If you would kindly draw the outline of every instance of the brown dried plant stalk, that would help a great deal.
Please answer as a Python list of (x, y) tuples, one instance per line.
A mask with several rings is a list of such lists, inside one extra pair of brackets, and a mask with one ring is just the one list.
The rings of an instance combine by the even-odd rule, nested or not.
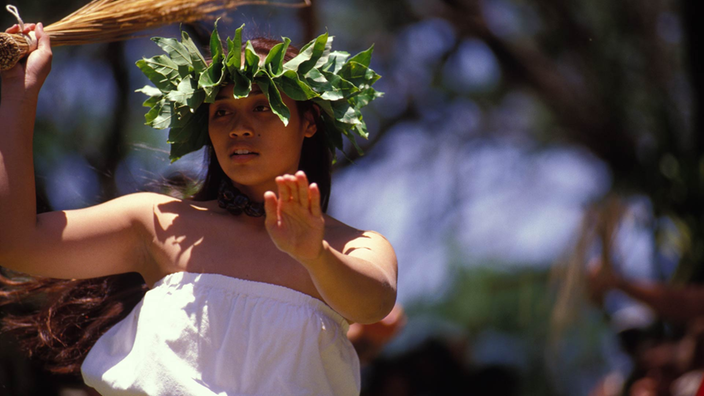
[[(282, 3), (263, 0), (94, 0), (56, 23), (46, 26), (44, 30), (51, 37), (52, 47), (68, 45), (79, 45), (93, 43), (118, 41), (131, 38), (140, 31), (176, 23), (190, 23), (201, 20), (213, 20), (217, 13), (223, 13), (243, 5), (272, 5), (284, 7), (305, 7), (310, 5), (310, 0), (305, 0), (299, 3)], [(32, 50), (31, 40), (20, 34), (0, 33), (0, 70), (6, 70), (12, 67)]]
[(601, 246), (601, 265), (603, 271), (613, 271), (612, 255), (619, 225), (626, 214), (626, 208), (621, 199), (612, 194), (602, 202), (593, 205), (585, 213), (581, 227), (578, 234), (576, 245), (563, 265), (558, 265), (553, 268), (553, 280), (560, 282), (551, 318), (550, 337), (553, 351), (557, 348), (566, 329), (577, 322), (583, 305), (589, 299), (600, 307), (603, 303), (603, 295), (592, 294), (588, 287), (587, 264), (585, 260), (594, 243), (599, 239)]

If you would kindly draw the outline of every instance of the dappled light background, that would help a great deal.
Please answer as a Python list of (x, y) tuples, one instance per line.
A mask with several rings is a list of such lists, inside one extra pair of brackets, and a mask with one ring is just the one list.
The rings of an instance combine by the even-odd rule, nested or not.
[[(701, 81), (689, 71), (702, 69), (692, 43), (704, 37), (688, 11), (692, 1), (617, 2), (506, 0), (313, 0), (313, 8), (301, 10), (263, 6), (243, 6), (219, 23), (220, 37), (230, 36), (244, 22), (246, 36), (290, 37), (298, 47), (327, 29), (335, 38), (334, 47), (355, 53), (375, 44), (371, 67), (383, 76), (375, 87), (386, 94), (364, 111), (371, 135), (361, 158), (351, 148), (347, 158), (338, 154), (329, 214), (355, 227), (379, 231), (391, 241), (399, 256), (399, 301), (408, 316), (407, 324), (374, 361), (363, 367), (365, 394), (406, 395), (418, 394), (535, 395), (589, 395), (607, 378), (624, 383), (634, 364), (618, 344), (617, 330), (658, 321), (646, 307), (618, 292), (608, 293), (601, 306), (590, 302), (585, 295), (587, 262), (604, 248), (596, 241), (571, 261), (589, 215), (607, 196), (617, 196), (624, 208), (610, 252), (618, 271), (630, 279), (682, 282), (700, 281), (703, 239), (701, 111)], [(148, 82), (133, 62), (162, 53), (148, 36), (177, 36), (179, 27), (169, 27), (124, 43), (55, 48), (52, 72), (41, 94), (35, 141), (39, 210), (79, 208), (132, 192), (164, 189), (164, 181), (182, 174), (196, 180), (201, 174), (202, 151), (170, 165), (165, 131), (156, 131), (144, 125), (143, 94), (133, 92)], [(84, 4), (80, 1), (25, 0), (18, 5), (25, 21), (51, 22)], [(211, 25), (182, 27), (205, 43)], [(569, 266), (577, 266), (582, 276), (568, 282)], [(8, 14), (0, 17), (3, 27), (13, 24)], [(557, 302), (562, 301), (569, 315), (558, 313)], [(18, 381), (0, 373), (0, 381)], [(22, 383), (26, 392), (40, 392)]]

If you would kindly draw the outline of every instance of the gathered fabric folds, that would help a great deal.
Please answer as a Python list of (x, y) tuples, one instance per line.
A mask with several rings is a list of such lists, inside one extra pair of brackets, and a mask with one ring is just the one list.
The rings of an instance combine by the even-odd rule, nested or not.
[(82, 366), (84, 381), (104, 396), (117, 395), (228, 395), (358, 395), (360, 391), (359, 359), (346, 335), (349, 325), (344, 318), (320, 300), (282, 286), (244, 280), (221, 275), (180, 272), (168, 275), (157, 282), (130, 314), (102, 336), (88, 354)]

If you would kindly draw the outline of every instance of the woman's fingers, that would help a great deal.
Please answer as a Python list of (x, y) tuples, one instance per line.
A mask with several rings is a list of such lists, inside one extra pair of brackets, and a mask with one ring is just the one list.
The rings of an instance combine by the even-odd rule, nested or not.
[(300, 203), (300, 196), (296, 176), (292, 175), (285, 175), (285, 179), (286, 185), (290, 192), (290, 201), (296, 203)]
[(290, 193), (285, 183), (285, 181), (284, 176), (280, 176), (275, 179), (277, 185), (279, 201), (282, 202), (287, 202), (290, 198)]
[(24, 30), (20, 31), (20, 26), (17, 24), (12, 25), (11, 27), (7, 28), (5, 32), (7, 33), (14, 34), (22, 33), (23, 34), (27, 34), (31, 31), (35, 30), (37, 25), (38, 24), (32, 23), (28, 23), (24, 24)]
[(38, 48), (42, 50), (46, 50), (50, 49), (50, 36), (44, 32), (44, 28), (42, 23), (41, 22), (36, 25), (35, 33), (38, 40)]
[(320, 204), (320, 192), (318, 186), (314, 183), (310, 185), (307, 177), (303, 171), (299, 171), (294, 175), (286, 175), (275, 178), (279, 191), (279, 204), (294, 203), (302, 205), (304, 209), (309, 210), (313, 215), (318, 216), (322, 215)]
[(295, 175), (298, 193), (299, 197), (298, 198), (300, 203), (306, 208), (310, 208), (308, 190), (309, 186), (308, 179), (303, 171), (298, 171)]
[(19, 33), (28, 34), (28, 33), (36, 28), (37, 24), (33, 23), (27, 23), (25, 24), (24, 25), (24, 30), (20, 31), (20, 26), (17, 24), (12, 25), (11, 27), (7, 28), (5, 32), (8, 33), (14, 34), (15, 33)]
[(278, 220), (278, 205), (277, 198), (275, 193), (271, 191), (267, 191), (264, 195), (264, 206), (266, 217), (265, 219), (266, 223), (270, 223), (275, 224)]
[(312, 183), (308, 188), (310, 197), (310, 210), (312, 215), (316, 217), (322, 217), (321, 200), (321, 196), (319, 188), (316, 183)]
[(291, 175), (285, 175), (277, 178), (277, 182), (279, 189), (279, 198), (282, 203), (298, 203), (298, 190), (295, 177)]

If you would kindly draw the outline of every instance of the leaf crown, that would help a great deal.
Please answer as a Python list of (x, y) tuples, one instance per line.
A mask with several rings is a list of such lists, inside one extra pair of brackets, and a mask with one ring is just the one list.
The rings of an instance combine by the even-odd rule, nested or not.
[(234, 99), (248, 97), (253, 84), (257, 84), (268, 100), (271, 110), (288, 126), (290, 111), (281, 98), (282, 92), (296, 101), (311, 101), (319, 106), (329, 149), (334, 153), (336, 148), (343, 150), (343, 135), (349, 139), (361, 155), (361, 149), (355, 140), (356, 136), (368, 139), (368, 132), (360, 109), (384, 94), (371, 87), (381, 77), (369, 67), (374, 46), (352, 57), (345, 51), (331, 51), (333, 37), (326, 32), (302, 47), (297, 56), (285, 62), (284, 58), (291, 39), (284, 37), (282, 42), (273, 46), (262, 63), (250, 40), (242, 46), (242, 26), (236, 30), (234, 39), (227, 37), (227, 54), (218, 34), (216, 22), (210, 38), (211, 64), (207, 62), (187, 33), (182, 30), (180, 39), (156, 37), (151, 39), (168, 54), (140, 60), (135, 63), (155, 86), (148, 85), (136, 91), (150, 96), (143, 104), (151, 109), (145, 114), (146, 124), (158, 129), (170, 128), (167, 142), (171, 145), (170, 158), (172, 163), (187, 153), (198, 150), (208, 142), (208, 110), (204, 103), (212, 103), (221, 87), (232, 82)]

